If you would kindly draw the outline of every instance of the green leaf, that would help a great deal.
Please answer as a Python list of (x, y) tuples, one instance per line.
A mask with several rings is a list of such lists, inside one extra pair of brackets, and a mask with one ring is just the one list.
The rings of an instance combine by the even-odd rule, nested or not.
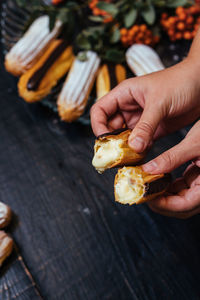
[(77, 59), (81, 61), (87, 61), (88, 60), (87, 56), (87, 52), (85, 51), (83, 52), (79, 52), (77, 56)]
[(174, 8), (180, 6), (184, 6), (189, 2), (186, 0), (168, 0), (166, 4), (169, 8), (170, 7)]
[(26, 6), (27, 2), (26, 0), (16, 0), (17, 5), (21, 7), (24, 6)]
[(91, 45), (87, 37), (86, 38), (83, 34), (79, 34), (77, 37), (76, 41), (77, 45), (80, 49), (89, 50), (91, 49)]
[(125, 52), (115, 49), (108, 49), (106, 53), (104, 59), (111, 62), (116, 62), (120, 63), (124, 61), (125, 58), (124, 53)]
[(116, 29), (112, 32), (110, 39), (110, 42), (113, 44), (118, 42), (120, 39), (120, 31), (118, 28)]
[(94, 22), (102, 22), (103, 20), (104, 19), (100, 16), (91, 16), (87, 17), (90, 18), (88, 19)]
[(132, 9), (125, 15), (124, 19), (125, 27), (128, 28), (134, 24), (136, 20), (137, 16), (137, 10), (133, 8), (134, 9)]
[(68, 22), (69, 18), (68, 14), (69, 12), (65, 10), (60, 10), (60, 11), (57, 15), (56, 19), (59, 20), (64, 24)]
[(151, 25), (155, 22), (156, 16), (155, 10), (153, 6), (150, 3), (148, 6), (141, 11), (141, 13), (143, 17), (147, 24)]
[(101, 1), (103, 2), (99, 2), (97, 5), (98, 8), (105, 11), (110, 14), (114, 17), (117, 15), (118, 11), (118, 9), (114, 4), (105, 2)]
[(49, 15), (49, 30), (51, 31), (54, 27), (56, 20), (57, 16), (56, 13), (52, 12), (50, 12)]

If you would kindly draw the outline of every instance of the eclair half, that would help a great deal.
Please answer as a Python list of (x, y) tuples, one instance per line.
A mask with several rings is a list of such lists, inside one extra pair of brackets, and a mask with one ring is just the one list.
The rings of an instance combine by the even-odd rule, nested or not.
[(52, 41), (45, 53), (42, 55), (35, 65), (20, 77), (18, 84), (18, 88), (19, 94), (22, 98), (28, 102), (35, 102), (40, 100), (50, 93), (51, 90), (63, 76), (67, 73), (72, 63), (74, 58), (73, 54), (72, 47), (68, 45), (67, 41), (60, 39)]
[(115, 64), (117, 65), (111, 64), (103, 64), (98, 72), (96, 83), (96, 89), (97, 99), (101, 98), (102, 97), (107, 94), (107, 93), (121, 82), (126, 79), (126, 70), (124, 66), (120, 64)]
[(131, 130), (129, 129), (121, 129), (113, 132), (102, 135), (97, 138), (95, 142), (94, 151), (94, 156), (92, 162), (93, 165), (99, 173), (103, 173), (107, 169), (127, 165), (132, 165), (137, 163), (141, 161), (144, 157), (145, 153), (137, 153), (132, 149), (128, 146), (128, 140)]
[(45, 51), (53, 39), (54, 40), (61, 32), (62, 24), (60, 21), (56, 21), (55, 25), (52, 31), (49, 30), (49, 16), (45, 15), (36, 19), (31, 25), (27, 31), (23, 36), (11, 49), (7, 54), (5, 58), (5, 66), (6, 70), (16, 76), (20, 76), (33, 66)]
[(136, 167), (124, 167), (118, 170), (118, 172), (115, 177), (114, 187), (115, 199), (118, 202), (122, 204), (128, 204), (130, 205), (135, 204), (139, 204), (153, 199), (165, 193), (167, 190), (171, 182), (171, 174), (166, 174), (152, 175), (144, 172), (140, 166)]

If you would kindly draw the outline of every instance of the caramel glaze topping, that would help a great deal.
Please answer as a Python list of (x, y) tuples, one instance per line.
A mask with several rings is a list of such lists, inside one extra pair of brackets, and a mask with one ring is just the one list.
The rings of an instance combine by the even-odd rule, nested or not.
[(33, 91), (37, 90), (38, 87), (42, 79), (45, 75), (48, 70), (53, 64), (56, 60), (62, 53), (68, 45), (68, 42), (64, 40), (53, 50), (53, 51), (42, 66), (37, 70), (33, 74), (30, 78), (27, 84), (27, 89), (29, 90), (33, 90)]

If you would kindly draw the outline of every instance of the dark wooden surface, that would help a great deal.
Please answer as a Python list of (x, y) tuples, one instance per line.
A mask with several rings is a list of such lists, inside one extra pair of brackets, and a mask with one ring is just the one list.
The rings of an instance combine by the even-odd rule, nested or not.
[[(58, 119), (39, 104), (27, 105), (17, 95), (15, 80), (3, 70), (3, 57), (1, 57), (0, 74), (0, 200), (10, 205), (15, 214), (13, 222), (8, 230), (15, 239), (17, 249), (1, 270), (0, 285), (0, 300), (16, 299), (23, 300), (31, 299), (82, 300), (105, 299), (120, 300), (139, 299), (144, 300), (148, 299), (193, 300), (200, 299), (199, 271), (200, 267), (200, 217), (196, 216), (188, 220), (176, 220), (157, 215), (150, 211), (146, 205), (128, 207), (115, 204), (113, 194), (113, 182), (115, 171), (110, 171), (103, 175), (97, 174), (91, 165), (94, 138), (90, 128), (77, 124), (68, 125), (60, 123)], [(149, 157), (154, 156), (178, 142), (183, 136), (184, 132), (175, 134), (156, 143)]]

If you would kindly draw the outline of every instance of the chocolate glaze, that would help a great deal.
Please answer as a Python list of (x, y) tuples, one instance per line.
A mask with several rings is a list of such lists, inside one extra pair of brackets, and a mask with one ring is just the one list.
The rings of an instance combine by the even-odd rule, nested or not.
[(50, 67), (51, 67), (56, 60), (62, 53), (68, 45), (68, 42), (64, 40), (53, 50), (53, 51), (41, 67), (37, 70), (35, 72), (30, 78), (28, 82), (27, 83), (27, 89), (30, 90), (37, 90), (38, 87), (41, 81)]
[(171, 174), (165, 174), (164, 177), (161, 178), (151, 182), (145, 184), (145, 192), (143, 196), (143, 197), (147, 197), (146, 196), (162, 192), (162, 191), (167, 189), (169, 186), (171, 182)]
[(118, 83), (116, 75), (116, 66), (114, 64), (110, 63), (107, 65), (108, 69), (110, 82), (110, 89), (112, 89), (116, 86), (117, 86)]
[(97, 139), (103, 138), (109, 136), (113, 135), (117, 135), (125, 131), (130, 130), (129, 128), (120, 128), (122, 129), (118, 129), (111, 132), (105, 133), (101, 135), (98, 136)]

